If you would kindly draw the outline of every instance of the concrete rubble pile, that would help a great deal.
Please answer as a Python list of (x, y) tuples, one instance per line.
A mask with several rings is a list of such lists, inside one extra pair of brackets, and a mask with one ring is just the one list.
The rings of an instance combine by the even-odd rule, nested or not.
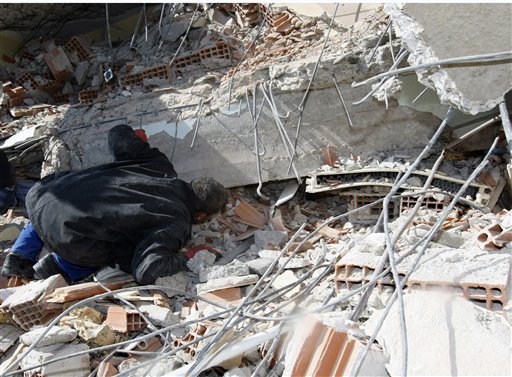
[[(511, 375), (511, 316), (512, 212), (510, 208), (510, 152), (512, 137), (505, 95), (512, 85), (509, 81), (484, 100), (455, 91), (441, 66), (410, 70), (445, 103), (424, 103), (407, 97), (411, 78), (390, 74), (371, 89), (358, 85), (384, 71), (410, 67), (402, 60), (408, 51), (411, 66), (439, 61), (411, 20), (415, 13), (421, 20), (422, 7), (391, 5), (377, 8), (347, 28), (327, 15), (308, 17), (290, 8), (250, 4), (187, 5), (170, 4), (139, 15), (136, 32), (145, 18), (146, 29), (125, 40), (89, 43), (83, 34), (62, 41), (31, 39), (2, 69), (11, 79), (3, 81), (1, 128), (4, 149), (17, 169), (18, 178), (38, 179), (54, 171), (80, 169), (110, 161), (104, 136), (113, 125), (125, 123), (145, 130), (150, 143), (167, 154), (184, 180), (209, 172), (231, 189), (227, 209), (208, 222), (194, 225), (191, 238), (183, 250), (200, 250), (188, 263), (188, 271), (160, 278), (152, 286), (137, 286), (131, 276), (109, 267), (78, 284), (68, 286), (60, 274), (38, 282), (0, 277), (0, 375), (51, 376), (256, 376)], [(0, 219), (0, 246), (4, 257), (28, 219), (12, 209)], [(484, 122), (486, 130), (473, 129), (477, 122)], [(354, 102), (366, 97), (359, 108)]]

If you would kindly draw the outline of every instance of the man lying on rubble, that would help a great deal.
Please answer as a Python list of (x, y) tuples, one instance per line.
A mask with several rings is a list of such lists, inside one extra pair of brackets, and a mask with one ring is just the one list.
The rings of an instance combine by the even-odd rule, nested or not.
[[(115, 162), (75, 172), (58, 173), (45, 177), (29, 191), (26, 202), (30, 223), (25, 227), (6, 258), (2, 270), (3, 275), (42, 279), (60, 273), (69, 282), (76, 282), (104, 267), (116, 264), (124, 271), (132, 273), (138, 284), (151, 284), (159, 277), (171, 275), (185, 269), (187, 260), (193, 257), (194, 251), (183, 253), (178, 252), (190, 235), (192, 223), (222, 210), (228, 200), (225, 188), (212, 178), (203, 177), (188, 183), (178, 179), (172, 163), (157, 148), (153, 148), (126, 124), (111, 128), (108, 137), (108, 144), (115, 158)], [(43, 246), (52, 252), (37, 261)]]

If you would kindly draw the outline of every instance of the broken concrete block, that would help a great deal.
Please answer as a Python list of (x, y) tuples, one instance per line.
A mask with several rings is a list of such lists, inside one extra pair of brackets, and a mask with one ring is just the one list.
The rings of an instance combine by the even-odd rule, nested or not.
[[(68, 327), (54, 326), (44, 335), (44, 337), (37, 343), (36, 347), (43, 347), (54, 344), (72, 342), (77, 336), (77, 330)], [(31, 331), (24, 334), (20, 337), (20, 341), (24, 344), (28, 346), (32, 345), (47, 328), (48, 327), (43, 327)]]
[(139, 368), (136, 367), (143, 362), (151, 360), (148, 358), (142, 358), (138, 359), (131, 357), (125, 360), (120, 364), (118, 368), (120, 373), (125, 372), (130, 368), (129, 376), (136, 377), (159, 376), (165, 376), (169, 374), (169, 372), (178, 369), (182, 364), (178, 358), (174, 356), (170, 356), (154, 362), (149, 366), (146, 365)]
[(259, 230), (254, 233), (254, 241), (257, 247), (261, 249), (269, 248), (267, 247), (271, 246), (280, 247), (288, 240), (288, 235), (285, 233), (277, 231), (271, 231)]
[[(272, 284), (275, 289), (280, 289), (284, 287), (297, 282), (298, 280), (294, 273), (289, 270), (285, 271), (276, 278)], [(284, 295), (285, 297), (290, 298), (299, 293), (300, 291), (300, 285), (296, 285), (293, 289), (287, 291)]]
[(0, 308), (7, 310), (12, 315), (12, 319), (21, 327), (25, 330), (29, 330), (32, 326), (39, 325), (44, 325), (52, 318), (61, 312), (61, 305), (46, 302), (46, 295), (53, 291), (58, 287), (62, 287), (68, 285), (61, 275), (55, 275), (44, 280), (34, 281), (18, 288), (1, 304)]
[(62, 82), (66, 81), (73, 71), (72, 65), (64, 51), (61, 47), (56, 47), (49, 52), (44, 55), (44, 59), (51, 71), (53, 75), (57, 81)]
[(149, 320), (154, 324), (163, 327), (171, 326), (180, 322), (180, 318), (174, 314), (170, 309), (162, 307), (155, 305), (149, 305), (140, 305), (139, 308), (140, 311), (146, 313)]
[(259, 279), (258, 275), (248, 275), (244, 276), (233, 276), (216, 279), (211, 280), (206, 283), (202, 284), (198, 284), (196, 287), (198, 294), (205, 292), (210, 292), (219, 290), (227, 288), (231, 288), (250, 285), (256, 283)]
[(466, 240), (461, 233), (452, 231), (440, 231), (437, 236), (434, 240), (436, 243), (453, 248), (459, 248), (465, 244)]
[(90, 359), (89, 354), (84, 354), (77, 356), (72, 356), (53, 363), (37, 367), (43, 362), (56, 358), (84, 351), (90, 348), (82, 342), (77, 344), (57, 344), (39, 348), (34, 348), (20, 363), (20, 368), (36, 367), (30, 370), (31, 375), (59, 377), (85, 377), (89, 375), (91, 370), (90, 365)]
[(366, 234), (356, 239), (356, 244), (355, 248), (359, 251), (365, 253), (370, 253), (374, 255), (382, 255), (386, 248), (386, 242), (384, 233), (369, 233), (371, 234)]
[(184, 34), (187, 28), (187, 24), (186, 23), (178, 22), (174, 22), (171, 24), (169, 24), (162, 26), (161, 34), (161, 38), (167, 42), (171, 43), (176, 41), (183, 34)]
[(23, 330), (20, 329), (16, 326), (9, 324), (0, 324), (0, 355), (2, 355), (11, 347), (15, 344), (19, 337), (23, 334)]
[[(481, 308), (463, 299), (434, 292), (418, 292), (404, 295), (405, 312), (407, 327), (409, 353), (407, 375), (453, 375), (455, 370), (457, 375), (511, 375), (510, 341), (511, 337), (511, 328), (506, 319), (500, 315)], [(399, 305), (395, 302), (377, 336), (378, 343), (383, 346), (390, 359), (386, 366), (390, 375), (400, 375), (402, 365)], [(382, 315), (381, 311), (376, 311), (365, 324), (367, 334), (371, 334)]]
[(239, 261), (235, 259), (230, 263), (226, 265), (218, 266), (213, 266), (205, 270), (202, 270), (199, 275), (199, 280), (203, 283), (209, 280), (217, 279), (229, 276), (243, 276), (250, 275), (249, 268), (246, 264)]
[(193, 272), (198, 275), (199, 275), (201, 271), (213, 265), (215, 261), (216, 257), (213, 253), (205, 250), (201, 250), (194, 255), (194, 257), (187, 261), (187, 267)]
[(83, 85), (85, 82), (89, 71), (90, 63), (89, 61), (81, 61), (76, 67), (74, 72), (74, 76), (78, 84), (79, 85)]
[(188, 283), (190, 279), (188, 275), (185, 271), (181, 271), (171, 276), (161, 277), (157, 278), (155, 285), (163, 286), (175, 289), (164, 290), (165, 294), (170, 298), (177, 296), (183, 296), (187, 288)]
[(259, 258), (246, 262), (246, 264), (249, 268), (250, 272), (258, 274), (260, 276), (262, 276), (273, 262), (275, 260), (272, 258)]
[(129, 310), (119, 306), (110, 306), (108, 309), (107, 316), (105, 321), (113, 330), (125, 333), (133, 331), (138, 331), (145, 327), (146, 323), (143, 319), (138, 311), (134, 310)]
[(284, 257), (279, 259), (279, 265), (280, 267), (284, 266), (284, 269), (298, 269), (306, 267), (310, 265), (310, 263), (309, 259), (305, 258), (297, 257), (289, 258), (291, 257)]

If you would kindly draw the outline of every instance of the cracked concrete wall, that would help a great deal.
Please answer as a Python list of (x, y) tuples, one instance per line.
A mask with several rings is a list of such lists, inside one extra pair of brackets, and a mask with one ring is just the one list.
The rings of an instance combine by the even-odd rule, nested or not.
[[(385, 5), (385, 10), (392, 18), (395, 31), (411, 53), (408, 59), (410, 65), (463, 56), (512, 51), (512, 4), (435, 4), (393, 4)], [(435, 89), (442, 103), (450, 104), (467, 113), (475, 114), (492, 109), (503, 100), (503, 96), (512, 88), (512, 61), (502, 61), (504, 62), (473, 65), (461, 65), (435, 70), (417, 70), (420, 83)]]

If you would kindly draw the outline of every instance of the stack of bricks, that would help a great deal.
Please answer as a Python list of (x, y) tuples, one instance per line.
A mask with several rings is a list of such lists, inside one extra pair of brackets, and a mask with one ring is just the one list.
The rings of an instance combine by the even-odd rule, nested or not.
[(25, 89), (21, 86), (13, 87), (12, 83), (8, 81), (9, 82), (4, 82), (2, 85), (2, 91), (9, 96), (8, 105), (10, 108), (13, 107), (18, 106), (22, 104), (25, 97)]
[[(488, 310), (500, 310), (507, 303), (507, 287), (510, 265), (510, 261), (505, 260), (505, 256), (498, 255), (486, 257), (488, 260), (482, 259), (485, 255), (478, 258), (471, 258), (469, 262), (450, 265), (445, 271), (436, 271), (435, 278), (431, 271), (435, 269), (434, 261), (438, 258), (448, 258), (450, 253), (446, 250), (440, 250), (430, 251), (429, 259), (424, 259), (411, 275), (406, 284), (406, 288), (413, 289), (436, 290), (449, 292), (460, 295), (473, 302), (484, 304)], [(368, 253), (349, 252), (336, 264), (334, 281), (337, 290), (358, 288), (369, 281), (377, 266), (379, 257)], [(377, 287), (381, 293), (387, 286), (394, 290), (395, 284), (392, 275), (389, 273), (377, 282)], [(410, 266), (407, 260), (397, 265), (399, 278), (404, 277)], [(471, 263), (480, 266), (480, 268), (472, 268)], [(477, 271), (473, 275), (469, 271)]]
[(20, 287), (1, 304), (0, 308), (5, 310), (12, 320), (22, 328), (27, 331), (37, 325), (44, 325), (55, 316), (62, 311), (62, 305), (57, 304), (46, 303), (46, 295), (54, 291), (56, 288), (66, 286), (67, 284), (61, 275), (55, 275), (44, 280), (34, 281), (26, 285)]
[(122, 307), (118, 306), (110, 306), (108, 310), (107, 315), (106, 321), (113, 330), (124, 333), (142, 330), (146, 326), (145, 322), (138, 311), (134, 310), (127, 310)]
[(270, 27), (276, 32), (285, 35), (290, 34), (294, 30), (300, 29), (303, 25), (303, 22), (294, 14), (287, 11), (282, 12), (278, 13), (274, 13), (268, 8), (262, 5), (261, 4), (260, 9), (266, 21), (266, 24)]
[(199, 50), (199, 56), (202, 67), (207, 70), (212, 70), (217, 69), (231, 65), (231, 55), (229, 47), (224, 40), (218, 40), (216, 44), (210, 47)]
[(152, 67), (144, 70), (137, 73), (125, 75), (120, 77), (119, 80), (120, 86), (138, 86), (143, 84), (143, 80), (147, 78), (156, 78), (169, 81), (171, 76), (170, 71), (168, 65), (159, 65), (161, 66)]
[(75, 54), (79, 61), (85, 61), (89, 59), (90, 57), (90, 53), (88, 49), (82, 40), (78, 37), (74, 36), (64, 45), (64, 48), (67, 54), (71, 55)]
[(249, 26), (255, 26), (261, 20), (262, 14), (260, 11), (260, 5), (256, 3), (238, 3), (234, 5), (237, 13), (245, 24)]
[(195, 65), (200, 65), (203, 69), (210, 70), (217, 69), (231, 65), (231, 53), (229, 47), (224, 40), (218, 40), (214, 45), (201, 49), (199, 52), (183, 55), (175, 60), (173, 68), (181, 74), (183, 75), (187, 69), (191, 69)]

